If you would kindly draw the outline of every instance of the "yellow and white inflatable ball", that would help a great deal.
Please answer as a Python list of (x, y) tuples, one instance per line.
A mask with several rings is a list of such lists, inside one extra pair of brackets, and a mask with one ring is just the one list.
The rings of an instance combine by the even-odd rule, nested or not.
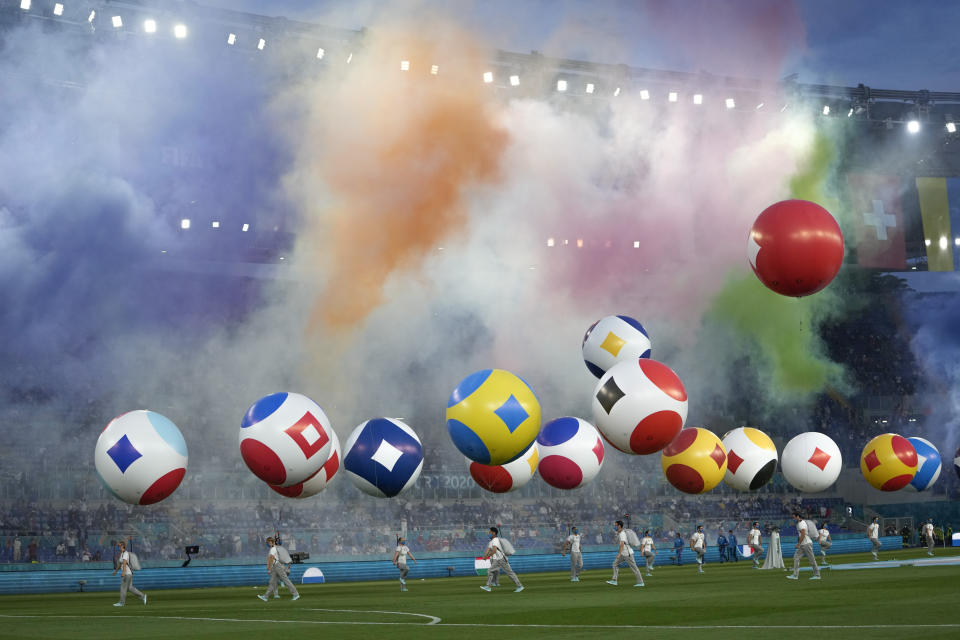
[(519, 489), (526, 485), (533, 477), (537, 469), (539, 461), (539, 445), (535, 442), (517, 459), (503, 465), (489, 466), (468, 460), (470, 474), (475, 482), (482, 488), (493, 493), (508, 493)]
[(725, 434), (722, 441), (727, 453), (727, 469), (723, 480), (726, 484), (741, 491), (756, 490), (768, 483), (776, 470), (778, 459), (776, 447), (768, 435), (758, 429), (747, 427), (742, 427), (730, 431)]

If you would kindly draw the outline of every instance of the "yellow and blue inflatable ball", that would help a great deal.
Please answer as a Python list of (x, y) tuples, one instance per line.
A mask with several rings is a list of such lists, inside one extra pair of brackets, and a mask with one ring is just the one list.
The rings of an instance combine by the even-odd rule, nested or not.
[(538, 435), (541, 423), (541, 410), (539, 402), (530, 386), (517, 376), (507, 371), (498, 369), (485, 369), (467, 376), (453, 391), (448, 402), (446, 413), (448, 431), (455, 446), (469, 459), (484, 465), (502, 465), (519, 457), (527, 451)]

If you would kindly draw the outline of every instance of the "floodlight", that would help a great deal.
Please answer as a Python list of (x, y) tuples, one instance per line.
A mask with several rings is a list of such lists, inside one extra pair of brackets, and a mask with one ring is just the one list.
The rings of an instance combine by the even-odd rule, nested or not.
[(228, 33), (227, 44), (230, 45), (235, 45), (237, 38), (236, 34), (232, 33)]
[(181, 229), (189, 229), (191, 225), (190, 219), (186, 219), (186, 218), (181, 220), (180, 225)]
[(510, 82), (511, 86), (519, 86), (520, 82), (520, 80), (519, 76), (515, 75), (511, 75), (510, 78)]
[(621, 89), (620, 87), (616, 87), (613, 94), (615, 98), (616, 97), (619, 96), (621, 91)]
[(648, 90), (644, 89), (640, 91), (640, 98), (643, 100), (649, 100), (650, 98), (650, 94)]
[(828, 116), (830, 113), (830, 106), (828, 105), (824, 105), (822, 111), (823, 116)]
[(23, 10), (28, 11), (31, 7), (31, 0), (21, 0), (20, 4), (20, 8)]
[(555, 244), (555, 240), (552, 236), (551, 238), (548, 238), (546, 243), (548, 247), (553, 247)]
[(61, 3), (55, 3), (53, 11), (54, 16), (62, 16), (64, 9), (64, 5)]
[(353, 55), (352, 51), (348, 56), (346, 62), (348, 64), (350, 64), (352, 60), (353, 56)]
[(400, 70), (403, 71), (409, 71), (410, 65), (410, 64), (409, 60), (402, 60), (400, 63)]
[(493, 72), (489, 71), (483, 73), (483, 79), (484, 83), (492, 83), (493, 81)]
[(942, 250), (946, 250), (948, 246), (948, 241), (946, 237), (945, 236), (941, 236), (939, 240), (939, 248)]
[(636, 248), (640, 248), (640, 241), (634, 241), (633, 243), (633, 247)]
[(321, 59), (325, 56), (325, 52), (324, 48), (320, 47), (317, 52), (316, 57), (317, 59)]
[(703, 102), (703, 95), (701, 94), (694, 94), (693, 99), (693, 103), (696, 105), (701, 105)]
[(265, 48), (266, 42), (264, 38), (260, 38), (257, 47), (257, 49), (262, 51)]
[(183, 39), (187, 37), (187, 27), (182, 24), (178, 24), (174, 26), (174, 34), (175, 38), (179, 39)]
[(242, 226), (242, 232), (246, 232), (249, 230), (250, 226), (248, 223), (244, 223)]
[(215, 220), (213, 222), (212, 220), (211, 226), (213, 229), (217, 229), (220, 228), (220, 222)]
[(587, 83), (585, 90), (586, 94), (593, 94), (595, 89), (595, 85), (592, 83)]
[(144, 31), (147, 33), (155, 33), (157, 28), (156, 21), (152, 19), (148, 19), (144, 21)]
[(735, 108), (735, 100), (732, 98), (727, 98), (725, 101), (725, 105), (727, 109), (731, 109)]
[(88, 22), (91, 23), (93, 22), (96, 16), (96, 12), (95, 10), (91, 10), (90, 14), (88, 16)]
[(907, 131), (912, 134), (915, 134), (919, 132), (921, 127), (919, 121), (915, 119), (913, 119), (907, 122)]
[(756, 105), (755, 109), (758, 110), (762, 109), (763, 108), (765, 104), (764, 102), (760, 102), (760, 103)]
[(568, 84), (566, 80), (561, 79), (557, 81), (557, 90), (561, 92), (565, 92), (567, 89)]
[(677, 102), (678, 100), (678, 93), (676, 92), (669, 92), (668, 97), (669, 102)]
[(431, 67), (430, 71), (431, 75), (438, 75), (439, 71), (439, 66), (437, 65), (431, 65)]
[(946, 124), (946, 128), (947, 132), (951, 133), (955, 133), (957, 129), (956, 124), (953, 122), (947, 122)]
[(112, 17), (112, 24), (114, 28), (121, 28), (123, 25), (122, 17), (117, 15)]

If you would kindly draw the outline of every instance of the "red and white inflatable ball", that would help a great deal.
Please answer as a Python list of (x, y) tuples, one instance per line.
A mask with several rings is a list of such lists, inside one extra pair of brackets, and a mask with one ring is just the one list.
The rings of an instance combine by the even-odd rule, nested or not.
[(268, 485), (276, 492), (287, 497), (301, 499), (311, 497), (323, 491), (332, 481), (341, 467), (342, 454), (339, 438), (331, 428), (330, 433), (332, 444), (328, 458), (315, 474), (303, 482), (287, 487)]
[(469, 471), (473, 479), (481, 488), (494, 493), (507, 493), (520, 489), (528, 483), (536, 472), (539, 460), (539, 448), (535, 440), (526, 451), (517, 459), (502, 465), (484, 465), (467, 459), (469, 466)]
[(146, 410), (136, 410), (121, 415), (111, 421), (100, 434), (95, 447), (95, 468), (100, 479), (108, 490), (116, 497), (125, 502), (136, 505), (147, 505), (156, 503), (166, 498), (176, 490), (185, 475), (188, 459), (187, 446), (181, 433), (174, 423), (161, 414)]
[(539, 473), (544, 480), (553, 487), (566, 490), (578, 488), (594, 479), (598, 474), (602, 466), (604, 455), (604, 446), (597, 429), (586, 421), (573, 417), (562, 417), (546, 423), (539, 433), (536, 441), (540, 451)]
[(803, 200), (786, 200), (772, 205), (761, 213), (752, 226), (748, 240), (748, 259), (754, 272), (764, 285), (775, 292), (786, 296), (801, 297), (815, 293), (825, 287), (834, 279), (842, 264), (844, 252), (844, 241), (839, 225), (828, 211), (815, 203)]
[(823, 491), (835, 483), (842, 468), (842, 457), (838, 446), (829, 436), (818, 432), (805, 432), (796, 436), (787, 443), (781, 454), (781, 467), (783, 475), (790, 484), (800, 491), (810, 493)]
[(250, 470), (259, 478), (268, 484), (280, 487), (290, 487), (303, 482), (314, 475), (329, 458), (332, 445), (332, 427), (323, 410), (308, 397), (295, 393), (282, 392), (265, 396), (249, 407), (242, 420), (239, 438), (242, 458)]
[(661, 453), (661, 465), (665, 476), (672, 486), (685, 493), (698, 494), (712, 490), (724, 477), (728, 465), (726, 452), (720, 439), (712, 432), (703, 428), (688, 428), (683, 430)]
[(647, 455), (662, 450), (676, 437), (685, 423), (688, 409), (687, 394), (679, 377), (667, 365), (644, 357), (614, 364), (602, 377), (594, 391), (592, 405), (594, 420), (603, 438), (619, 450), (628, 454)]

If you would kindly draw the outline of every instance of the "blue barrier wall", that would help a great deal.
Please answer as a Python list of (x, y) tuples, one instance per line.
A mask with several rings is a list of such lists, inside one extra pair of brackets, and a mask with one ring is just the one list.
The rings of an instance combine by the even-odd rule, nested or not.
[[(266, 585), (268, 578), (265, 565), (202, 566), (144, 569), (136, 573), (134, 582), (137, 587), (146, 591), (157, 589)], [(0, 594), (46, 593), (80, 591), (79, 580), (86, 580), (83, 591), (110, 591), (119, 589), (120, 578), (109, 569), (98, 568), (57, 570), (48, 565), (45, 570), (0, 572)], [(389, 560), (291, 565), (291, 579), (299, 585), (304, 570), (317, 565), (323, 572), (327, 582), (343, 582), (397, 579), (399, 573)], [(409, 579), (455, 576), (475, 576), (474, 557), (430, 558), (411, 565)], [(554, 554), (518, 555), (510, 557), (511, 565), (519, 574), (569, 570), (569, 558)], [(584, 569), (610, 568), (615, 555), (612, 546), (609, 551), (583, 553)], [(836, 540), (830, 554), (870, 551), (871, 546), (867, 538)], [(675, 552), (671, 549), (660, 549), (654, 564), (663, 565), (675, 563)], [(881, 537), (884, 550), (900, 549), (903, 543), (899, 536)], [(785, 558), (791, 555), (797, 538), (781, 538)], [(696, 555), (686, 547), (681, 555), (681, 564), (694, 564)], [(706, 563), (717, 563), (720, 559), (717, 547), (708, 547)], [(819, 546), (814, 544), (815, 552), (819, 554)], [(642, 558), (636, 556), (642, 567)]]

